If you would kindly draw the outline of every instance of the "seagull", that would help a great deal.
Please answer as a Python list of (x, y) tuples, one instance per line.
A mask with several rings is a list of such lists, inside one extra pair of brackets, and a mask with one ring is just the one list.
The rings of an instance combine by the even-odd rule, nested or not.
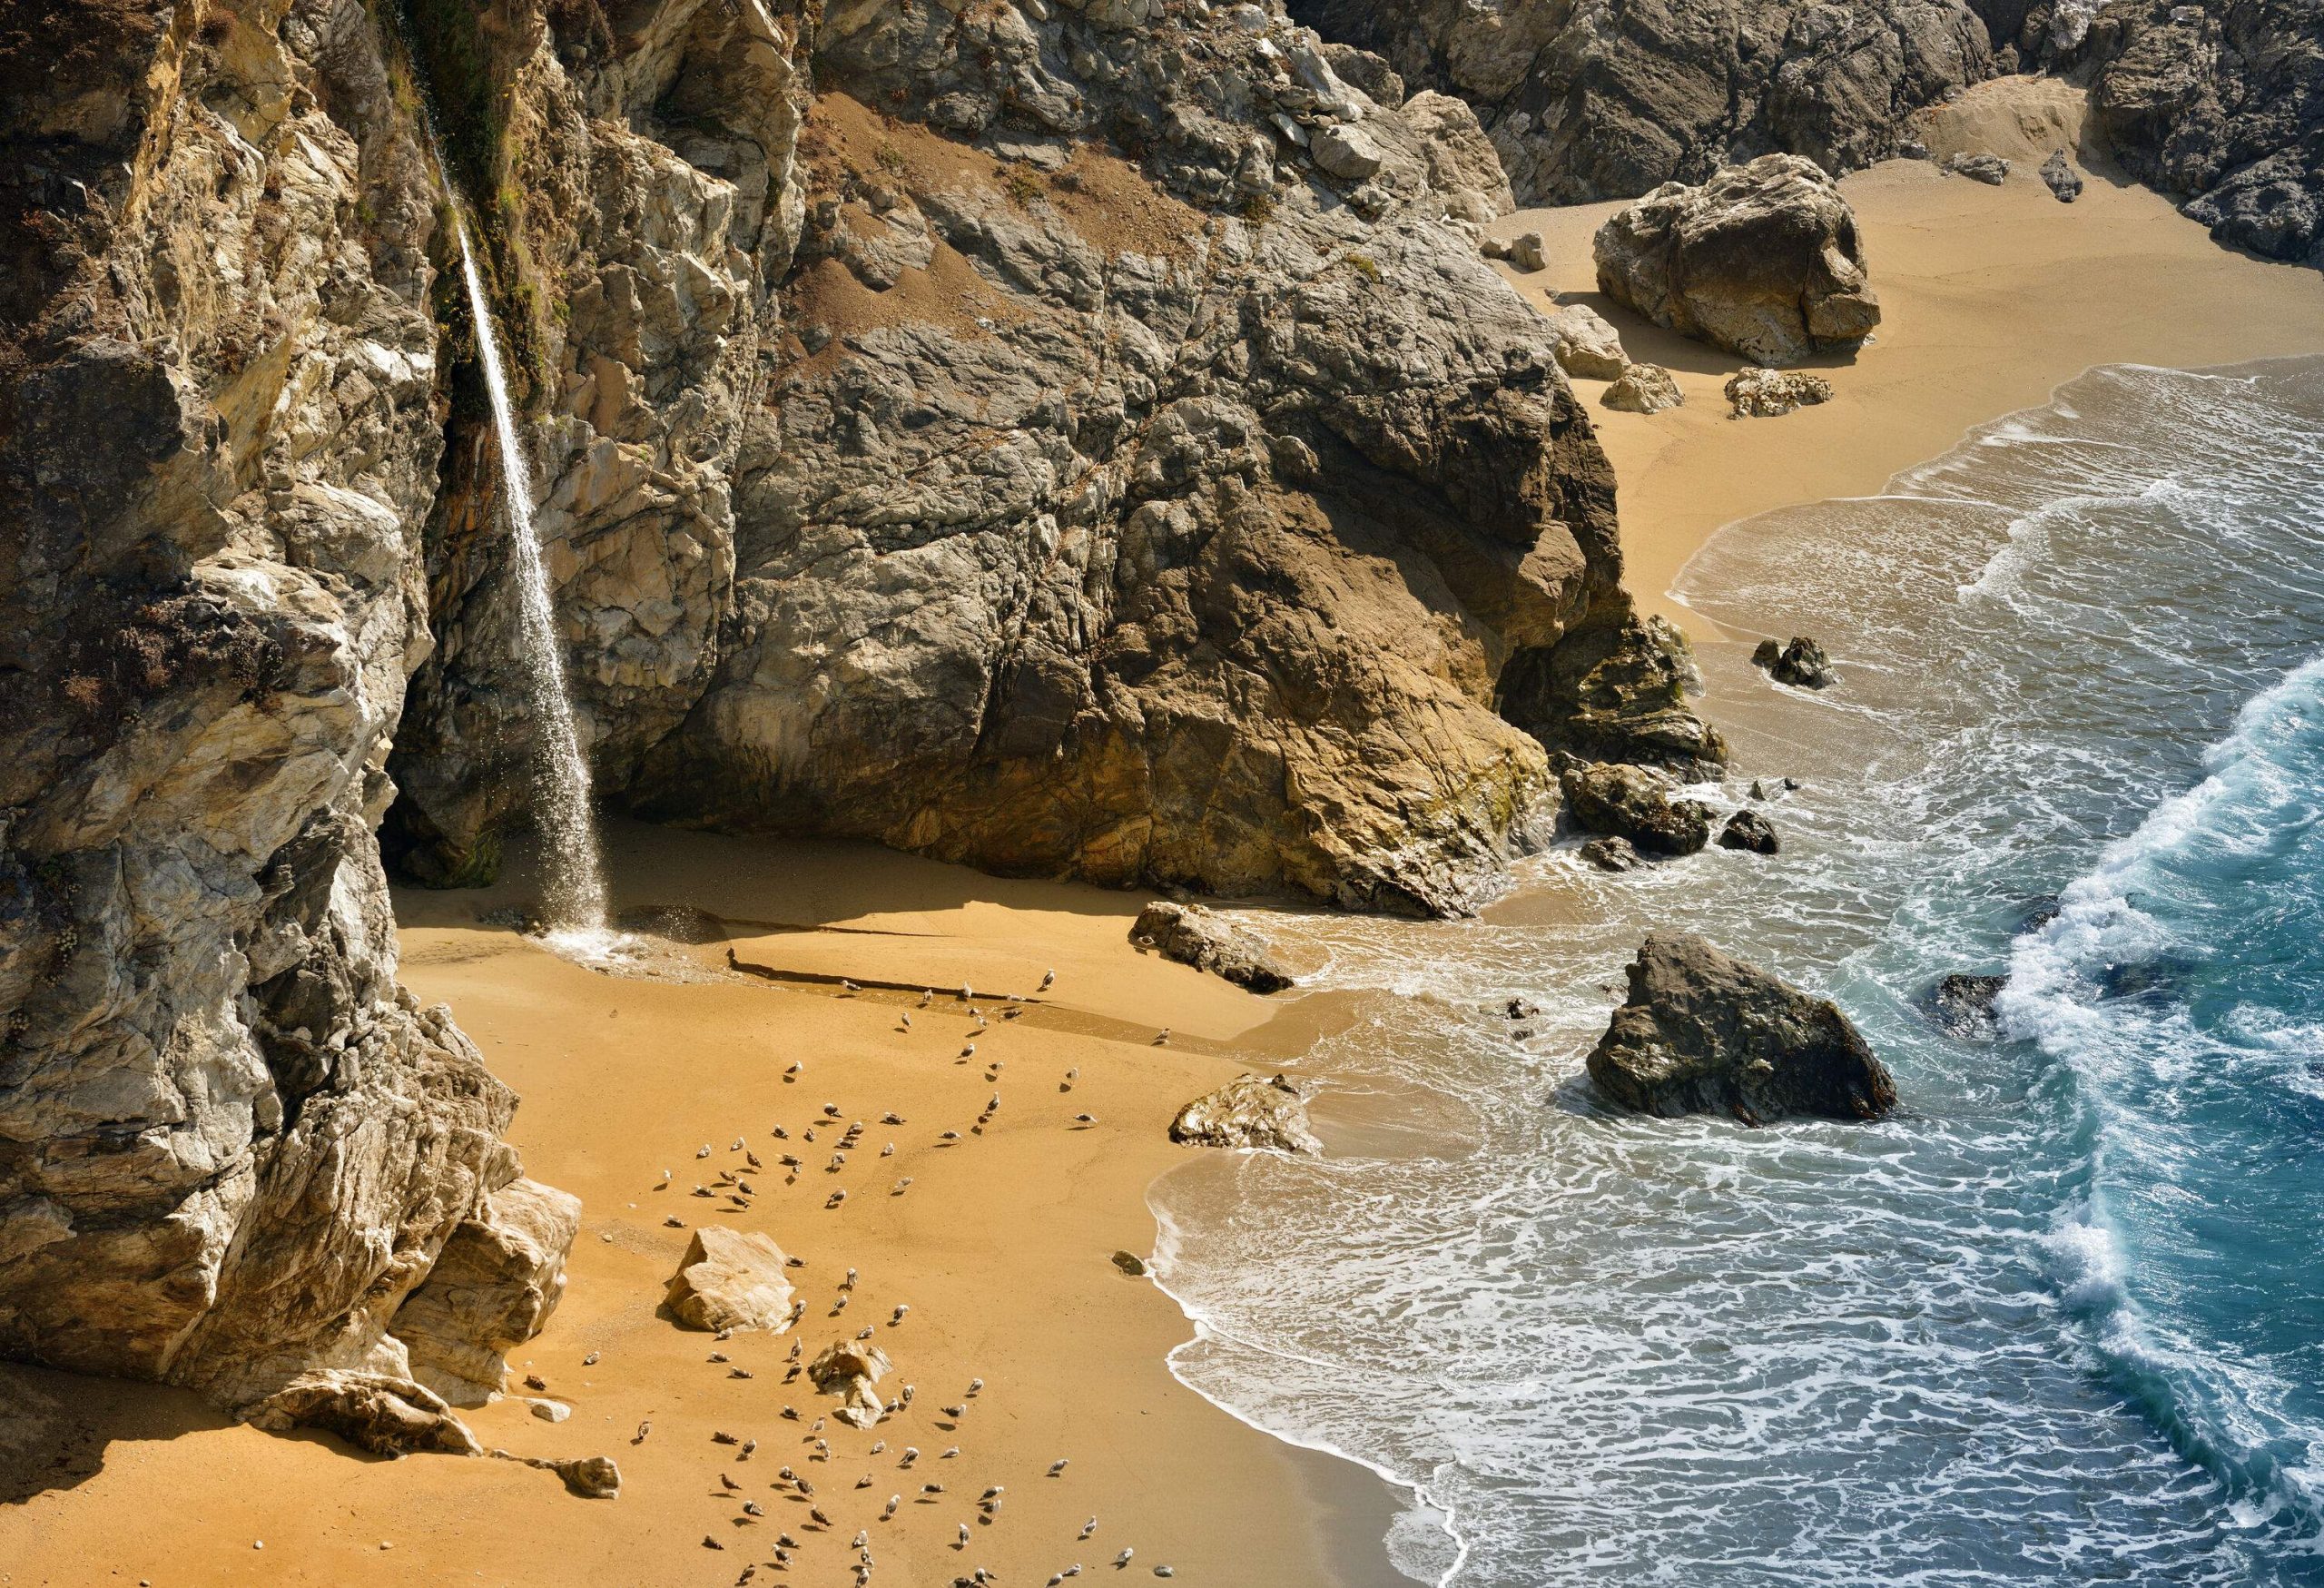
[(1098, 1122), (1096, 1117), (1086, 1112), (1077, 1114), (1073, 1119), (1076, 1123), (1084, 1126), (1091, 1126)]
[(1168, 1027), (1163, 1027), (1154, 1041), (1154, 1045), (1167, 1045), (1170, 1038), (1170, 1031)]
[(1051, 969), (1045, 972), (1039, 985), (1039, 991), (1046, 991), (1053, 984), (1056, 974), (1055, 970)]
[(832, 1525), (831, 1519), (822, 1512), (819, 1507), (811, 1506), (810, 1515), (812, 1520), (822, 1526), (827, 1527)]
[(960, 1447), (955, 1445), (948, 1447), (941, 1455), (939, 1459), (950, 1460), (958, 1457), (960, 1453)]
[(901, 1116), (891, 1110), (882, 1114), (880, 1122), (884, 1125), (894, 1126), (901, 1126), (906, 1122)]
[(1005, 1486), (996, 1484), (987, 1488), (980, 1497), (981, 1501), (989, 1501), (996, 1498), (1005, 1494)]
[(1125, 1567), (1134, 1555), (1134, 1549), (1127, 1546), (1116, 1558), (1114, 1563), (1118, 1569)]
[(961, 1051), (961, 1059), (972, 1058), (976, 1051), (976, 1044), (971, 1041), (965, 1044)]
[(920, 1454), (918, 1448), (907, 1446), (904, 1451), (900, 1465), (904, 1467), (908, 1468), (916, 1461)]
[(958, 1524), (958, 1540), (955, 1548), (965, 1549), (970, 1542), (970, 1531), (966, 1523)]
[(891, 1195), (900, 1196), (913, 1183), (912, 1177), (904, 1177), (897, 1181), (891, 1189)]
[(883, 1146), (879, 1155), (882, 1159), (893, 1156), (896, 1149), (894, 1142), (889, 1142)]
[(933, 996), (932, 990), (924, 989), (921, 994), (918, 1007), (926, 1008), (932, 1002)]
[(822, 1112), (826, 1117), (835, 1119), (840, 1116), (842, 1110), (835, 1105), (826, 1103), (822, 1108)]
[(841, 980), (841, 986), (843, 993), (852, 994), (859, 991), (858, 985), (843, 976)]
[(924, 1484), (921, 1487), (921, 1494), (928, 1495), (940, 1494), (944, 1493), (944, 1485), (940, 1484)]
[(872, 1486), (874, 1480), (871, 1475), (865, 1474), (857, 1480), (854, 1487), (859, 1489)]
[(851, 1267), (846, 1271), (841, 1287), (844, 1290), (852, 1290), (858, 1282), (859, 1270)]
[(739, 1492), (741, 1485), (733, 1480), (729, 1475), (722, 1472), (719, 1475), (720, 1481), (724, 1489), (729, 1492)]
[(1051, 1477), (1059, 1476), (1068, 1465), (1070, 1458), (1061, 1458), (1050, 1465), (1047, 1475)]
[(651, 1433), (652, 1423), (648, 1420), (640, 1422), (633, 1440), (633, 1445), (641, 1445)]
[(908, 1032), (911, 1028), (911, 1015), (909, 1011), (903, 1011), (900, 1016), (901, 1029)]
[(910, 1310), (910, 1304), (899, 1304), (895, 1307), (891, 1321), (891, 1327), (901, 1322)]
[(794, 1060), (783, 1072), (786, 1081), (795, 1080), (798, 1076), (803, 1072), (803, 1066), (802, 1062)]
[(738, 1136), (729, 1149), (730, 1152), (745, 1151), (745, 1145), (744, 1139)]
[(957, 1130), (947, 1130), (940, 1134), (940, 1139), (947, 1141), (957, 1141), (961, 1138)]
[(1096, 1531), (1099, 1521), (1094, 1514), (1085, 1524), (1078, 1535), (1079, 1539), (1086, 1540)]
[(882, 1510), (881, 1520), (885, 1521), (891, 1519), (901, 1505), (901, 1495), (891, 1495)]

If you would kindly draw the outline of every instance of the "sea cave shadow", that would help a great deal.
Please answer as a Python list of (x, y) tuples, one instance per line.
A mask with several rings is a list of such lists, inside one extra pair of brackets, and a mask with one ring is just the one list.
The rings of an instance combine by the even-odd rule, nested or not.
[[(88, 1376), (21, 1364), (0, 1363), (0, 1506), (23, 1504), (44, 1493), (74, 1489), (103, 1471), (110, 1447), (117, 1442), (152, 1442), (232, 1428), (235, 1421), (190, 1391), (165, 1386)], [(328, 1446), (334, 1454), (366, 1462), (382, 1460), (323, 1435), (304, 1429), (283, 1436)]]

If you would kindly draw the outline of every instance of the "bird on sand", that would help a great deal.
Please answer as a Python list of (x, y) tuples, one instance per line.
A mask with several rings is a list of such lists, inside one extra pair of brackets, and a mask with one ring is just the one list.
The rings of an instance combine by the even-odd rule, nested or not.
[(926, 1008), (932, 1002), (933, 995), (932, 989), (924, 989), (921, 994), (918, 1007)]
[(883, 1508), (881, 1519), (884, 1521), (891, 1519), (899, 1509), (901, 1503), (901, 1495), (891, 1495)]
[(643, 1444), (650, 1433), (652, 1426), (650, 1420), (640, 1422), (633, 1440), (634, 1445)]
[(1126, 1566), (1134, 1555), (1134, 1549), (1127, 1546), (1115, 1559), (1114, 1564), (1118, 1569)]
[(901, 1030), (908, 1032), (911, 1028), (911, 1015), (909, 1011), (904, 1011), (900, 1014), (900, 1024)]
[(1051, 1464), (1048, 1471), (1048, 1475), (1051, 1477), (1059, 1476), (1069, 1464), (1069, 1458), (1061, 1458)]
[(1098, 1122), (1096, 1117), (1086, 1112), (1077, 1114), (1074, 1118), (1074, 1122), (1083, 1126), (1092, 1126)]
[(1047, 991), (1054, 982), (1056, 974), (1055, 970), (1051, 969), (1045, 972), (1039, 985), (1039, 991)]
[(1170, 1039), (1170, 1029), (1164, 1026), (1154, 1040), (1154, 1045), (1167, 1045)]
[(1098, 1524), (1098, 1519), (1094, 1514), (1084, 1524), (1078, 1535), (1079, 1539), (1086, 1540), (1095, 1532)]

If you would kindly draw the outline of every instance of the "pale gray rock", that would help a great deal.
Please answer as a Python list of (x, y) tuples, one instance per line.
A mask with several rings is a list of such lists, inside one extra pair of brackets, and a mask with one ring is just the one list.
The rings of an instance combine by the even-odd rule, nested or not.
[(1613, 381), (1630, 366), (1615, 328), (1595, 311), (1583, 303), (1559, 306), (1549, 314), (1552, 350), (1561, 367), (1570, 375)]
[(1379, 173), (1386, 159), (1379, 145), (1358, 126), (1334, 123), (1312, 131), (1309, 148), (1317, 164), (1330, 175), (1352, 181), (1363, 181)]
[(1729, 404), (1731, 418), (1772, 417), (1829, 401), (1834, 394), (1830, 383), (1822, 377), (1799, 371), (1785, 371), (1755, 367), (1739, 371), (1727, 381), (1722, 390)]
[(2061, 202), (2072, 203), (2079, 198), (2084, 187), (2084, 180), (2073, 168), (2064, 150), (2059, 149), (2052, 153), (2040, 168), (2039, 175)]
[(448, 1239), (428, 1277), (399, 1307), (389, 1327), (407, 1350), (412, 1376), (453, 1406), (478, 1406), (507, 1387), (505, 1353), (537, 1334), (563, 1296), (566, 1257), (578, 1230), (581, 1206), (577, 1198), (527, 1179), (518, 1179), (497, 1192)]
[(1965, 153), (1956, 152), (1947, 156), (1941, 163), (1941, 168), (1947, 175), (1959, 175), (1987, 185), (2001, 186), (2007, 179), (2012, 165), (2007, 159), (1989, 153)]
[(1205, 906), (1163, 901), (1147, 904), (1130, 928), (1129, 942), (1169, 960), (1211, 972), (1256, 993), (1266, 994), (1288, 989), (1294, 982), (1263, 939)]
[(303, 1426), (330, 1433), (371, 1454), (394, 1457), (420, 1452), (479, 1456), (483, 1447), (447, 1405), (421, 1386), (387, 1375), (340, 1370), (306, 1372), (242, 1409), (241, 1416), (253, 1425), (279, 1433)]
[(1187, 1105), (1173, 1119), (1168, 1130), (1173, 1142), (1235, 1149), (1269, 1149), (1293, 1154), (1320, 1154), (1323, 1149), (1308, 1125), (1305, 1100), (1296, 1086), (1279, 1074), (1270, 1079), (1248, 1073)]
[(1600, 399), (1605, 407), (1618, 410), (1650, 414), (1682, 406), (1685, 399), (1674, 375), (1665, 367), (1649, 364), (1630, 364), (1610, 385)]
[(1855, 215), (1830, 177), (1808, 160), (1771, 154), (1718, 173), (1698, 188), (1669, 182), (1610, 219), (1595, 235), (1594, 252), (1599, 286), (1613, 299), (1659, 324), (1766, 365), (1795, 364), (1813, 352), (1853, 349), (1880, 321)]
[(678, 1270), (668, 1282), (661, 1312), (683, 1327), (710, 1332), (749, 1329), (782, 1334), (790, 1327), (794, 1292), (786, 1277), (786, 1255), (769, 1235), (709, 1226), (694, 1230)]

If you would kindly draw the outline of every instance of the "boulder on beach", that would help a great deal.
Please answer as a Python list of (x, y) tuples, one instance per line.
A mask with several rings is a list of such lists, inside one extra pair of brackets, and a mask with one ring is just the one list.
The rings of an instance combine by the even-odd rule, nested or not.
[(1305, 1100), (1297, 1088), (1280, 1074), (1268, 1078), (1247, 1073), (1185, 1106), (1173, 1120), (1168, 1132), (1173, 1142), (1239, 1149), (1265, 1149), (1295, 1154), (1320, 1154), (1323, 1149), (1308, 1125)]
[(1547, 269), (1544, 240), (1539, 232), (1531, 232), (1521, 234), (1510, 242), (1507, 256), (1509, 261), (1520, 272), (1537, 273)]
[(2039, 175), (2061, 202), (2072, 203), (2078, 199), (2084, 188), (2083, 179), (2073, 169), (2063, 148), (2053, 151), (2040, 168)]
[(1985, 184), (1998, 186), (2004, 182), (2010, 170), (2010, 163), (2003, 157), (1989, 153), (1955, 153), (1948, 156), (1940, 166), (1946, 174), (1957, 174)]
[(1595, 235), (1594, 251), (1600, 289), (1654, 322), (1766, 365), (1793, 365), (1814, 352), (1854, 348), (1876, 327), (1881, 314), (1867, 273), (1856, 216), (1829, 175), (1809, 159), (1772, 153), (1718, 172), (1699, 186), (1667, 182), (1609, 220)]
[(1598, 764), (1571, 768), (1563, 774), (1560, 784), (1572, 824), (1587, 832), (1622, 838), (1641, 852), (1667, 855), (1688, 855), (1704, 849), (1709, 839), (1709, 811), (1701, 804), (1675, 798), (1679, 785), (1669, 775), (1649, 767), (1616, 764)]
[(1821, 377), (1798, 371), (1784, 371), (1755, 367), (1731, 375), (1722, 389), (1733, 418), (1775, 417), (1829, 401), (1835, 393), (1829, 382)]
[(407, 1348), (412, 1376), (453, 1406), (480, 1406), (506, 1387), (505, 1353), (536, 1336), (558, 1304), (566, 1284), (565, 1261), (581, 1220), (581, 1202), (566, 1193), (521, 1177), (490, 1196), (474, 1217), (457, 1226), (427, 1278), (397, 1310), (389, 1330)]
[(1768, 673), (1776, 682), (1802, 688), (1821, 689), (1836, 682), (1827, 654), (1818, 641), (1804, 636), (1793, 636), (1787, 645), (1769, 639), (1758, 643), (1752, 655), (1752, 663)]
[(241, 1421), (274, 1433), (302, 1426), (330, 1433), (367, 1452), (390, 1457), (422, 1452), (479, 1456), (483, 1448), (468, 1428), (440, 1397), (419, 1384), (389, 1375), (342, 1369), (311, 1370), (239, 1412)]
[(705, 1227), (695, 1230), (679, 1270), (669, 1282), (662, 1311), (683, 1327), (707, 1331), (753, 1328), (779, 1334), (789, 1327), (794, 1292), (785, 1276), (787, 1257), (771, 1238), (761, 1233)]
[(1672, 373), (1662, 366), (1649, 364), (1630, 364), (1612, 381), (1601, 397), (1602, 405), (1614, 410), (1653, 414), (1684, 405), (1684, 395)]
[(1878, 1119), (1895, 1108), (1896, 1098), (1893, 1079), (1838, 1007), (1726, 954), (1696, 934), (1657, 932), (1649, 934), (1628, 972), (1629, 995), (1586, 1062), (1589, 1075), (1603, 1097), (1624, 1110), (1666, 1117), (1692, 1113), (1724, 1113), (1753, 1125), (1796, 1114), (1850, 1120)]
[(1717, 841), (1720, 847), (1764, 854), (1778, 853), (1779, 840), (1773, 825), (1766, 817), (1754, 811), (1744, 809), (1734, 813), (1722, 828)]
[(1594, 310), (1584, 304), (1570, 304), (1550, 312), (1551, 350), (1560, 367), (1571, 376), (1611, 380), (1620, 376), (1630, 365), (1616, 329)]
[(1211, 972), (1256, 993), (1268, 994), (1292, 987), (1294, 981), (1262, 939), (1205, 906), (1157, 901), (1145, 906), (1129, 931), (1131, 944), (1155, 952), (1166, 959)]
[(833, 1415), (853, 1427), (868, 1429), (879, 1421), (884, 1408), (875, 1386), (892, 1368), (891, 1361), (880, 1347), (866, 1341), (835, 1341), (820, 1352), (807, 1366), (807, 1376), (819, 1392), (841, 1396), (843, 1403)]

